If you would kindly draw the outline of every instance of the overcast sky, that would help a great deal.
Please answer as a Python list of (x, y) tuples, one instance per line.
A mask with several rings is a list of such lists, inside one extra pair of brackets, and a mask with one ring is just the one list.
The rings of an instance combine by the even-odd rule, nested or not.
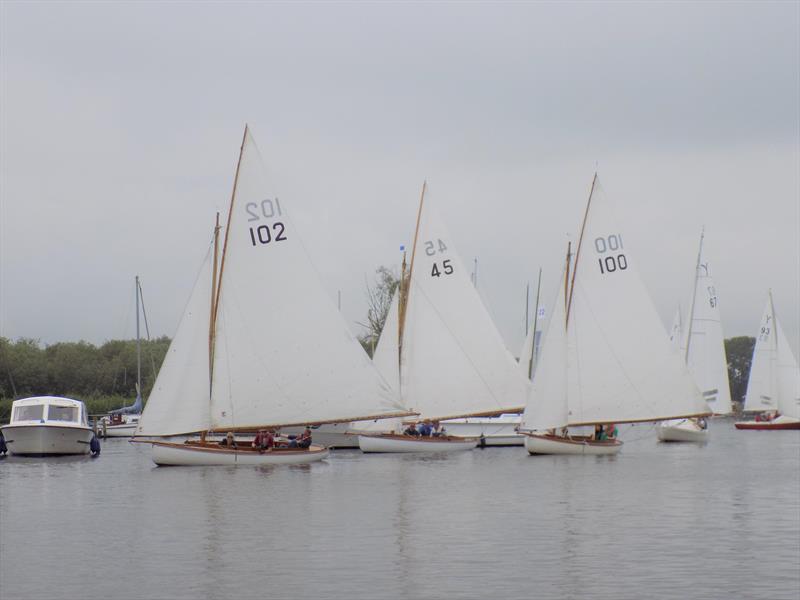
[(279, 196), (286, 198), (333, 301), (341, 289), (344, 314), (355, 330), (365, 311), (364, 287), (377, 266), (398, 264), (401, 243), (410, 243), (420, 189), (426, 178), (465, 263), (479, 257), (479, 289), (510, 349), (516, 353), (523, 339), (525, 286), (542, 266), (546, 298), (553, 295), (568, 234), (575, 237), (595, 168), (627, 232), (626, 247), (633, 252), (666, 328), (678, 303), (688, 306), (698, 239), (703, 224), (727, 336), (755, 334), (769, 287), (786, 331), (797, 353), (800, 296), (800, 4), (796, 2), (616, 3), (304, 3), (12, 2), (0, 2), (0, 157), (0, 336), (38, 338), (44, 343), (82, 339), (93, 342), (133, 336), (133, 276), (140, 274), (153, 333), (173, 335), (209, 240), (215, 211), (226, 212), (243, 128), (249, 122)]

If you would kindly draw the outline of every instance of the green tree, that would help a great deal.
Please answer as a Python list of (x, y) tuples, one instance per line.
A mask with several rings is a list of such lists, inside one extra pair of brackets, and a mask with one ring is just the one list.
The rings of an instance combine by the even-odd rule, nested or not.
[(371, 358), (384, 326), (391, 304), (392, 299), (399, 284), (399, 279), (391, 269), (381, 265), (376, 271), (374, 283), (366, 283), (366, 292), (368, 309), (366, 322), (358, 324), (365, 329), (365, 333), (359, 336), (359, 340)]
[(726, 339), (724, 343), (727, 359), (729, 381), (732, 401), (743, 402), (747, 386), (755, 341), (755, 337), (743, 336)]

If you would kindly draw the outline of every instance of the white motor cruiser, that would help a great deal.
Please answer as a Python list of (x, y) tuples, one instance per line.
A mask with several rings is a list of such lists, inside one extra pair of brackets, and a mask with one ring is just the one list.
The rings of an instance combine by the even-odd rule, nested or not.
[(0, 428), (9, 452), (16, 455), (79, 455), (89, 453), (94, 433), (88, 423), (86, 406), (83, 402), (68, 398), (49, 396), (40, 396), (13, 401), (10, 423)]

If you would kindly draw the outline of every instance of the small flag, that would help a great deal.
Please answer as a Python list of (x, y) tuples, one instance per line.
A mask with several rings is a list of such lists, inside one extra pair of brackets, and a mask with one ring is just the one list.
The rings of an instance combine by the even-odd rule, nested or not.
[(400, 245), (400, 251), (405, 251), (405, 247), (404, 245)]

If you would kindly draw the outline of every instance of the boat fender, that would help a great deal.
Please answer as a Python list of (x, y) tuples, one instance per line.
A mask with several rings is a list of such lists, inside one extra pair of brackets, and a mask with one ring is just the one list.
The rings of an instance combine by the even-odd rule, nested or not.
[(6, 443), (4, 438), (1, 433), (0, 436), (0, 455), (5, 455), (8, 451)]
[(97, 437), (94, 434), (90, 442), (90, 450), (93, 456), (99, 456), (101, 449), (100, 443)]
[(486, 441), (485, 437), (483, 433), (481, 433), (479, 440), (479, 446), (482, 450), (483, 449), (486, 447)]

